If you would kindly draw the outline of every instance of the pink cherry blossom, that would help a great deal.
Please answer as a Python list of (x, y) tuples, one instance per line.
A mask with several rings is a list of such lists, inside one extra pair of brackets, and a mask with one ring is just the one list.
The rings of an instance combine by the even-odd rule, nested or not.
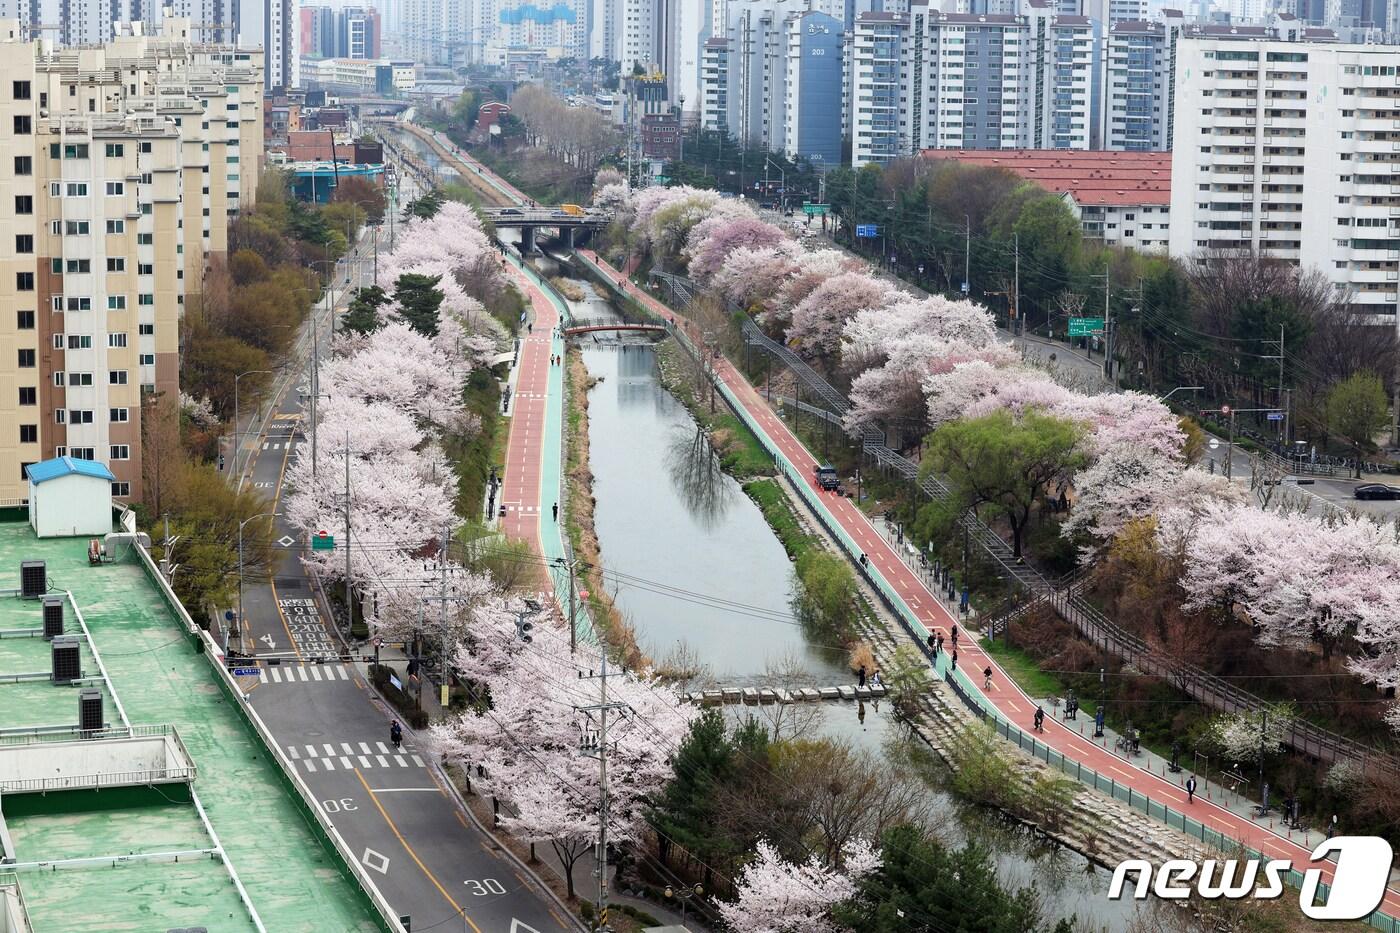
[(787, 339), (807, 359), (831, 358), (838, 351), (842, 329), (849, 318), (861, 310), (880, 307), (892, 302), (899, 293), (888, 281), (864, 273), (846, 272), (827, 278), (793, 309), (792, 322), (787, 331)]
[(857, 839), (846, 847), (843, 868), (826, 866), (815, 856), (806, 863), (798, 865), (786, 862), (766, 839), (757, 842), (755, 858), (742, 871), (736, 885), (736, 900), (732, 903), (719, 903), (718, 909), (730, 928), (738, 933), (834, 933), (842, 929), (831, 920), (830, 911), (833, 906), (855, 895), (859, 879), (879, 868), (882, 859), (867, 841)]

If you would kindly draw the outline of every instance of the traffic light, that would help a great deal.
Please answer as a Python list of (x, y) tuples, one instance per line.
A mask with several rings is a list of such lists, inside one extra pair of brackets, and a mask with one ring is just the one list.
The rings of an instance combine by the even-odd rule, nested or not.
[(517, 638), (522, 642), (529, 643), (532, 641), (532, 637), (529, 633), (533, 628), (533, 623), (526, 621), (525, 614), (517, 614), (516, 621)]

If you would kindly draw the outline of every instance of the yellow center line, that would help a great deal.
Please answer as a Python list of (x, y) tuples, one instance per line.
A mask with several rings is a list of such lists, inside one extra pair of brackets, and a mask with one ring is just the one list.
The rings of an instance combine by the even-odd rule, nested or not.
[(397, 828), (365, 780), (357, 767), (354, 771), (358, 779), (395, 836), (408, 854), (457, 913), (463, 917), (475, 933), (483, 933), (480, 929), (450, 895), (434, 875), (422, 862)]

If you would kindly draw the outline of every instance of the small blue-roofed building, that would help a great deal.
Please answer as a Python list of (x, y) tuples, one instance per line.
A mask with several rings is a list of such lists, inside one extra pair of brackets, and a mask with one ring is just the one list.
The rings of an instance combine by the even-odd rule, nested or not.
[(99, 462), (65, 456), (32, 464), (26, 468), (29, 485), (29, 518), (36, 535), (41, 538), (72, 536), (104, 535), (112, 531), (112, 483), (115, 478), (108, 466)]

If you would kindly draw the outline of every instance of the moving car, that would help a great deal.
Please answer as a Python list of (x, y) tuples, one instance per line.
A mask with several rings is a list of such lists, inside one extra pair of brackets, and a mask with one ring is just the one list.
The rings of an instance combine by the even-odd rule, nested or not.
[(585, 212), (583, 208), (576, 204), (566, 204), (561, 205), (561, 209), (563, 212), (572, 216), (584, 216)]
[(504, 216), (520, 216), (524, 213), (521, 210), (513, 208), (504, 208), (499, 213)]
[(818, 464), (814, 466), (814, 477), (821, 490), (836, 490), (840, 488), (840, 480), (836, 470), (830, 463)]
[(1358, 485), (1354, 490), (1354, 498), (1360, 500), (1395, 500), (1400, 499), (1400, 487), (1372, 483)]

